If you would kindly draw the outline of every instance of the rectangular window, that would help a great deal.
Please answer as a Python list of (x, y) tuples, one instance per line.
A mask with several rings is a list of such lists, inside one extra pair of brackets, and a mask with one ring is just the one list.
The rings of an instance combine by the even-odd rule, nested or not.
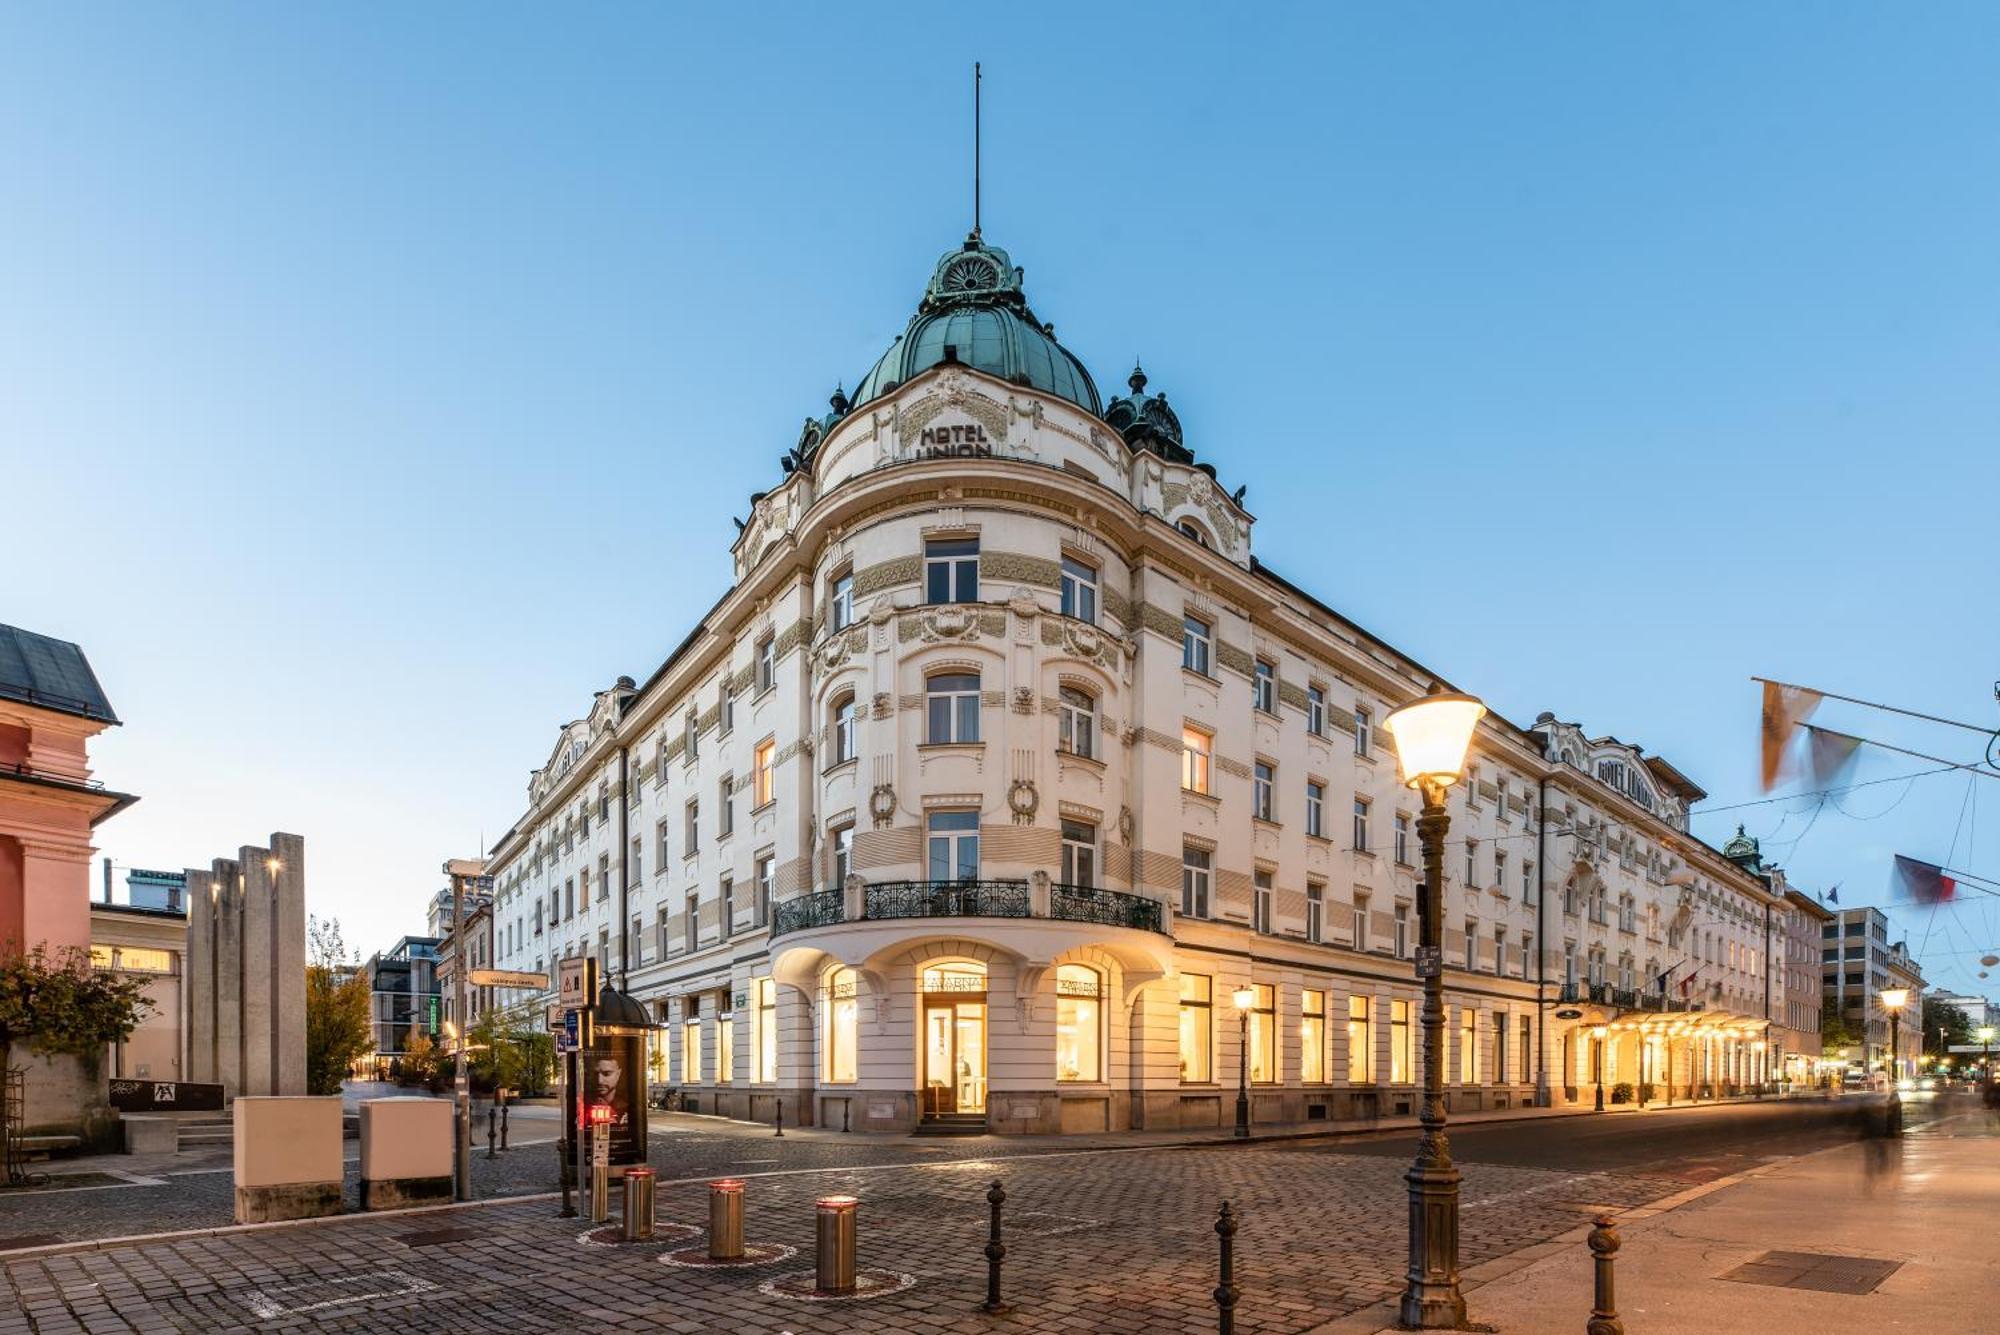
[(980, 860), (979, 841), (979, 817), (977, 811), (936, 811), (929, 814), (927, 823), (929, 879), (933, 881), (976, 880), (979, 875)]
[(1250, 1045), (1249, 1062), (1249, 1078), (1252, 1083), (1266, 1084), (1275, 1083), (1279, 1080), (1279, 1061), (1276, 1044), (1275, 985), (1257, 983), (1253, 988), (1253, 1003), (1249, 1018), (1248, 1029)]
[(1306, 785), (1306, 833), (1313, 837), (1324, 837), (1324, 813), (1325, 785), (1317, 781), (1309, 781)]
[(643, 839), (634, 837), (630, 845), (630, 873), (627, 885), (637, 885), (643, 878), (642, 858), (643, 852)]
[(1180, 978), (1179, 1029), (1179, 1056), (1180, 1078), (1183, 1083), (1208, 1083), (1212, 1078), (1212, 979), (1204, 975), (1183, 973)]
[(717, 816), (718, 838), (726, 837), (734, 832), (733, 775), (725, 775), (718, 782), (718, 812)]
[(834, 705), (831, 722), (831, 752), (829, 766), (841, 764), (856, 758), (857, 722), (857, 709), (856, 698), (851, 694), (845, 696)]
[(1459, 1041), (1459, 1056), (1460, 1060), (1459, 1079), (1462, 1084), (1477, 1084), (1477, 1011), (1471, 1008), (1462, 1008), (1460, 1014)]
[(719, 939), (726, 940), (732, 935), (734, 914), (734, 883), (732, 877), (724, 876), (719, 881)]
[(1300, 1061), (1300, 1078), (1302, 1084), (1322, 1084), (1326, 1082), (1325, 1065), (1326, 1034), (1325, 992), (1314, 989), (1301, 989)]
[(1405, 958), (1409, 957), (1410, 937), (1410, 910), (1408, 905), (1398, 903), (1394, 910), (1394, 953), (1397, 958)]
[(1353, 896), (1351, 929), (1353, 946), (1358, 952), (1370, 949), (1369, 914), (1370, 900), (1368, 896), (1357, 891)]
[[(853, 825), (843, 825), (833, 830), (831, 839), (832, 861), (832, 887), (837, 888), (843, 887), (852, 870), (852, 845), (854, 829)], [(765, 859), (773, 863), (775, 859)]]
[(591, 873), (588, 867), (579, 870), (578, 879), (581, 890), (580, 900), (587, 908), (590, 898), (590, 881)]
[(1061, 611), (1063, 615), (1094, 624), (1097, 618), (1098, 588), (1098, 573), (1095, 568), (1065, 556), (1061, 564)]
[(1393, 832), (1394, 844), (1393, 852), (1395, 862), (1400, 866), (1411, 866), (1409, 854), (1410, 821), (1406, 814), (1400, 812), (1395, 815)]
[(858, 1080), (858, 976), (853, 969), (841, 968), (829, 976), (824, 1007), (826, 1039), (824, 1046), (825, 1060), (825, 1077), (829, 1083), (852, 1083)]
[(683, 1021), (682, 1032), (683, 1037), (682, 1052), (682, 1082), (688, 1085), (699, 1085), (703, 1079), (702, 1046), (701, 1024), (698, 1015), (691, 1015)]
[(979, 597), (979, 544), (976, 538), (931, 540), (926, 543), (925, 562), (926, 597), (930, 604), (977, 602)]
[(690, 798), (686, 804), (685, 809), (684, 834), (684, 856), (695, 853), (698, 848), (698, 799)]
[(1184, 615), (1183, 642), (1183, 668), (1206, 676), (1211, 675), (1210, 668), (1212, 644), (1212, 629), (1209, 623), (1191, 615)]
[(1478, 840), (1468, 839), (1465, 844), (1464, 857), (1464, 884), (1467, 889), (1475, 889), (1478, 883), (1477, 866)]
[(1492, 886), (1503, 894), (1505, 894), (1507, 874), (1507, 853), (1503, 850), (1496, 848), (1493, 855), (1494, 867)]
[(1395, 998), (1391, 1003), (1391, 1064), (1390, 1083), (1395, 1084), (1407, 1084), (1413, 1081), (1416, 1068), (1413, 1027), (1411, 1021), (1411, 1002)]
[[(576, 897), (575, 893), (576, 885), (574, 877), (565, 880), (564, 893), (565, 912), (564, 917), (565, 922), (574, 917), (575, 913)], [(586, 892), (587, 890), (587, 870), (584, 874), (586, 878)]]
[(1095, 698), (1087, 692), (1075, 687), (1064, 685), (1059, 687), (1058, 708), (1058, 750), (1088, 759), (1094, 757), (1096, 729)]
[(1371, 1084), (1374, 1078), (1371, 1013), (1371, 997), (1352, 994), (1348, 1000), (1347, 1041), (1347, 1078), (1350, 1084)]
[(607, 899), (610, 891), (610, 881), (608, 859), (608, 853), (598, 855), (598, 885), (597, 898), (601, 902)]
[(1056, 1050), (1057, 1081), (1062, 1082), (1096, 1081), (1102, 1079), (1102, 976), (1095, 970), (1084, 965), (1066, 964), (1057, 967)]
[(1212, 737), (1209, 733), (1191, 726), (1183, 725), (1183, 764), (1182, 787), (1191, 792), (1206, 794), (1210, 793), (1210, 777)]
[(773, 1083), (777, 1077), (777, 1003), (775, 979), (766, 977), (752, 979), (753, 1031), (752, 1036), (754, 1072), (753, 1079), (760, 1083)]
[(1276, 670), (1273, 664), (1260, 659), (1255, 662), (1253, 676), (1253, 707), (1260, 712), (1271, 714), (1276, 713)]
[(1306, 727), (1310, 735), (1322, 737), (1326, 735), (1326, 694), (1324, 688), (1312, 684), (1307, 691)]
[(1520, 1018), (1519, 1025), (1518, 1061), (1519, 1069), (1518, 1078), (1521, 1083), (1527, 1083), (1533, 1078), (1531, 1065), (1532, 1055), (1532, 1018), (1525, 1015)]
[(1505, 776), (1501, 776), (1496, 779), (1497, 796), (1496, 801), (1496, 818), (1501, 823), (1507, 823), (1509, 816), (1509, 781)]
[(837, 631), (850, 625), (853, 620), (853, 575), (849, 572), (835, 577), (829, 584), (829, 617), (831, 629)]
[(734, 728), (735, 690), (733, 685), (726, 675), (719, 688), (718, 709), (718, 731), (721, 736), (729, 736)]
[(1504, 975), (1507, 970), (1507, 960), (1508, 932), (1506, 927), (1497, 925), (1494, 929), (1494, 971), (1496, 975)]
[(1094, 887), (1096, 883), (1096, 827), (1085, 822), (1063, 819), (1061, 823), (1061, 880), (1063, 884), (1084, 887)]
[(1188, 917), (1205, 918), (1210, 917), (1210, 896), (1212, 872), (1212, 855), (1209, 851), (1184, 845), (1183, 862), (1183, 890), (1181, 914)]
[(1523, 932), (1521, 940), (1521, 976), (1525, 981), (1530, 975), (1531, 970), (1535, 968), (1534, 938), (1533, 933)]
[(1357, 756), (1367, 757), (1370, 753), (1372, 725), (1372, 711), (1365, 707), (1357, 705), (1354, 712), (1354, 749)]
[(1478, 924), (1477, 919), (1469, 917), (1464, 920), (1464, 965), (1469, 970), (1476, 967), (1476, 953), (1478, 941)]
[(1325, 887), (1322, 883), (1308, 881), (1306, 889), (1306, 936), (1309, 941), (1317, 943), (1324, 940)]
[(1507, 1048), (1509, 1039), (1508, 1028), (1508, 1017), (1503, 1013), (1497, 1013), (1492, 1028), (1494, 1047), (1491, 1066), (1494, 1083), (1507, 1083), (1510, 1073)]
[(1275, 768), (1270, 762), (1256, 761), (1253, 765), (1252, 815), (1256, 819), (1270, 822), (1273, 818), (1273, 791)]
[(670, 946), (670, 913), (664, 905), (657, 909), (656, 935), (658, 956), (663, 959), (668, 955)]
[(756, 676), (757, 688), (760, 693), (775, 687), (775, 640), (773, 635), (765, 635), (756, 645)]
[(699, 944), (698, 894), (692, 892), (686, 895), (684, 902), (685, 911), (684, 922), (684, 950), (691, 951), (697, 949)]
[(732, 1013), (724, 1011), (718, 1015), (717, 1036), (716, 1081), (720, 1084), (732, 1083), (734, 1074), (734, 1018)]
[(1356, 797), (1353, 803), (1353, 851), (1365, 853), (1369, 851), (1369, 834), (1368, 829), (1369, 803), (1365, 798)]
[(1269, 935), (1273, 930), (1273, 921), (1275, 892), (1272, 872), (1258, 868), (1253, 874), (1253, 930)]
[(939, 673), (926, 678), (927, 714), (926, 743), (931, 744), (968, 744), (980, 741), (980, 676), (976, 673)]
[(698, 747), (699, 725), (697, 714), (691, 709), (686, 719), (684, 727), (684, 763), (693, 763), (698, 757)]
[(754, 806), (761, 808), (775, 800), (775, 740), (767, 740), (758, 744), (754, 752)]

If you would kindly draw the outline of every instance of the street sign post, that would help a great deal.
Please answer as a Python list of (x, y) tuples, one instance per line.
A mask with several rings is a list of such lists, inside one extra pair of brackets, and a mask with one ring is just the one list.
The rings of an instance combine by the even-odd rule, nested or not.
[(1442, 977), (1442, 948), (1433, 946), (1418, 946), (1415, 951), (1414, 965), (1416, 978)]
[(558, 1003), (569, 1009), (579, 1009), (592, 1004), (595, 998), (588, 995), (591, 970), (590, 966), (596, 962), (591, 957), (579, 956), (564, 959), (560, 962), (558, 976)]
[(485, 986), (542, 990), (549, 986), (548, 974), (540, 972), (486, 968), (469, 970), (467, 976), (470, 983), (476, 986)]

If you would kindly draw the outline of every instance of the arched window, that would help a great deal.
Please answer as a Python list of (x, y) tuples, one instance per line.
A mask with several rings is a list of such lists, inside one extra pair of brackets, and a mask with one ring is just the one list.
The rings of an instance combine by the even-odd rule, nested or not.
[(858, 1079), (858, 976), (853, 969), (843, 967), (833, 971), (826, 977), (824, 1052), (824, 1074), (828, 1083), (852, 1083)]
[(980, 677), (978, 673), (938, 673), (926, 678), (927, 716), (926, 742), (930, 744), (975, 743), (980, 740)]
[(829, 721), (830, 745), (829, 766), (843, 763), (854, 759), (856, 755), (856, 724), (857, 714), (856, 697), (851, 691), (837, 698), (831, 708)]
[(1059, 688), (1059, 707), (1058, 714), (1059, 732), (1058, 747), (1061, 751), (1085, 758), (1094, 758), (1096, 726), (1095, 698), (1087, 692), (1074, 686), (1065, 685)]
[(1057, 1009), (1056, 1040), (1056, 1066), (1058, 1082), (1095, 1081), (1102, 1079), (1103, 1016), (1102, 1003), (1104, 989), (1101, 975), (1095, 969), (1079, 964), (1063, 964), (1056, 971)]
[(1210, 544), (1206, 536), (1199, 527), (1191, 521), (1185, 519), (1178, 522), (1176, 526), (1179, 532), (1192, 540), (1198, 545), (1207, 548)]

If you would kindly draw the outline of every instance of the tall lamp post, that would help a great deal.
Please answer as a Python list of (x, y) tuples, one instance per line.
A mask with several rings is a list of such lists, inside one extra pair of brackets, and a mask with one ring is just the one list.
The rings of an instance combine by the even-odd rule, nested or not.
[(1239, 1085), (1236, 1102), (1234, 1134), (1235, 1138), (1248, 1138), (1250, 1130), (1250, 1108), (1247, 1087), (1248, 1017), (1255, 998), (1253, 986), (1246, 985), (1232, 990), (1232, 1003), (1239, 1016)]
[(1419, 1148), (1406, 1176), (1409, 1205), (1409, 1262), (1400, 1307), (1400, 1324), (1407, 1328), (1459, 1329), (1466, 1324), (1466, 1304), (1459, 1287), (1458, 1256), (1460, 1174), (1450, 1158), (1444, 1104), (1444, 1012), (1442, 966), (1442, 897), (1443, 849), (1449, 821), (1445, 803), (1448, 787), (1463, 778), (1466, 751), (1485, 706), (1474, 696), (1443, 692), (1434, 682), (1427, 696), (1391, 712), (1382, 723), (1392, 736), (1403, 783), (1419, 791), (1423, 804), (1417, 827), (1424, 862), (1415, 971), (1423, 986), (1424, 1084)]
[(1609, 1032), (1607, 1026), (1601, 1024), (1593, 1027), (1591, 1032), (1593, 1039), (1593, 1077), (1595, 1086), (1594, 1109), (1597, 1113), (1605, 1110), (1603, 1084), (1603, 1065), (1604, 1045)]
[(1975, 1035), (1982, 1045), (1983, 1052), (1982, 1067), (1982, 1082), (1988, 1086), (1992, 1083), (1991, 1060), (1991, 1044), (1996, 1032), (1993, 1026), (1984, 1026), (1975, 1031)]
[(1901, 1077), (1899, 1042), (1899, 1017), (1909, 998), (1908, 989), (1883, 989), (1879, 994), (1880, 1003), (1889, 1014), (1891, 1043), (1890, 1047), (1889, 1130), (1891, 1135), (1900, 1135), (1902, 1131), (1902, 1111), (1899, 1088)]

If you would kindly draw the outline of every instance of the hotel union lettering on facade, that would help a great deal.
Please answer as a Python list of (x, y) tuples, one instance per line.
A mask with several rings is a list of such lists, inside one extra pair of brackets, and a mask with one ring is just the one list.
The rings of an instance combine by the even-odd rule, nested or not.
[[(1170, 405), (1138, 371), (1107, 405), (1084, 368), (1031, 313), (1007, 254), (975, 238), (941, 258), (915, 318), (854, 392), (806, 423), (776, 489), (758, 497), (733, 549), (734, 581), (694, 634), (649, 676), (602, 690), (530, 778), (526, 808), (493, 851), (499, 963), (536, 971), (593, 952), (658, 1019), (649, 1074), (707, 1112), (852, 1124), (857, 1130), (974, 1125), (1018, 1133), (1219, 1125), (1232, 1115), (1242, 1034), (1257, 1121), (1335, 1120), (1414, 1110), (1419, 1065), (1414, 795), (1399, 785), (1380, 719), (1438, 678), (1253, 558), (1251, 516), (1196, 457)], [(1687, 832), (1697, 787), (1661, 759), (1545, 715), (1529, 729), (1488, 717), (1454, 798), (1446, 875), (1447, 1076), (1460, 1110), (1617, 1096), (1712, 1097), (1771, 1078), (1779, 1062), (1767, 1020), (1784, 1014), (1772, 886)]]

